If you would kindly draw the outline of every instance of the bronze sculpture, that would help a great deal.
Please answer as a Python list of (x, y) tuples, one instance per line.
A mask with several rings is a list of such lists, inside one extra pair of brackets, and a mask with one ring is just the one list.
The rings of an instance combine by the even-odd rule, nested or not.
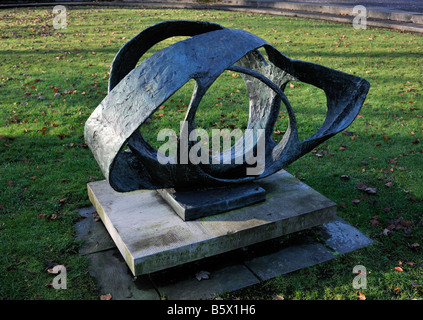
[[(141, 189), (218, 187), (260, 179), (279, 171), (337, 133), (348, 127), (356, 117), (367, 95), (369, 84), (365, 79), (315, 64), (288, 58), (264, 40), (244, 30), (226, 28), (214, 23), (194, 21), (166, 21), (147, 28), (124, 45), (116, 55), (111, 68), (108, 94), (87, 120), (85, 127), (85, 138), (107, 180), (115, 191), (124, 192)], [(227, 69), (241, 73), (249, 93), (250, 107), (250, 116), (247, 128), (253, 132), (253, 144), (248, 146), (254, 155), (260, 146), (264, 146), (262, 169), (257, 175), (248, 175), (246, 169), (252, 166), (243, 152), (244, 161), (234, 161), (237, 156), (234, 146), (218, 157), (230, 156), (233, 161), (229, 164), (198, 164), (178, 162), (163, 164), (158, 161), (158, 152), (143, 138), (138, 129), (160, 105), (189, 80), (194, 79), (196, 84), (185, 118), (188, 132), (194, 129), (194, 121), (197, 108), (204, 94), (221, 73)], [(304, 81), (325, 91), (327, 98), (327, 111), (325, 121), (315, 134), (301, 142), (298, 138), (295, 114), (284, 92), (287, 83), (293, 80)], [(281, 142), (277, 143), (272, 139), (272, 132), (282, 102), (285, 106), (289, 119), (289, 126)], [(191, 37), (159, 51), (134, 68), (142, 55), (155, 44), (167, 38), (181, 35)], [(259, 52), (258, 48), (264, 48), (268, 56), (267, 62)], [(132, 152), (122, 151), (126, 144)], [(178, 152), (177, 158), (186, 156)]]

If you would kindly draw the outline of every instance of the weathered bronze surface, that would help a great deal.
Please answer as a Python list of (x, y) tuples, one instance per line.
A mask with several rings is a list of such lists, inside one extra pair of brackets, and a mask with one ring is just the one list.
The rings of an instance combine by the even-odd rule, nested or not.
[[(108, 94), (87, 120), (85, 127), (85, 139), (107, 180), (115, 191), (124, 192), (141, 189), (215, 187), (245, 182), (266, 177), (282, 169), (334, 135), (348, 127), (356, 117), (367, 95), (369, 83), (364, 79), (316, 64), (288, 58), (264, 40), (244, 30), (226, 28), (213, 23), (193, 21), (167, 21), (147, 28), (124, 45), (116, 55), (111, 68)], [(252, 129), (256, 136), (252, 148), (256, 151), (258, 144), (265, 143), (264, 170), (258, 175), (247, 175), (245, 169), (252, 166), (246, 162), (226, 164), (180, 164), (159, 164), (156, 151), (140, 134), (139, 127), (174, 93), (192, 78), (196, 84), (186, 116), (189, 131), (195, 128), (194, 121), (197, 108), (204, 94), (225, 69), (240, 72), (248, 89), (250, 116), (247, 129)], [(299, 142), (295, 114), (284, 92), (287, 83), (293, 80), (300, 81), (316, 86), (325, 92), (327, 99), (326, 119), (314, 135)], [(277, 143), (271, 138), (280, 108), (281, 102), (285, 105), (289, 119), (289, 125), (281, 142)], [(155, 44), (171, 36), (191, 36), (159, 51), (135, 67), (142, 55)], [(266, 50), (268, 61), (258, 52), (261, 46)], [(231, 159), (235, 159), (235, 147), (224, 151), (230, 153)], [(123, 151), (124, 146), (128, 146), (132, 152)]]

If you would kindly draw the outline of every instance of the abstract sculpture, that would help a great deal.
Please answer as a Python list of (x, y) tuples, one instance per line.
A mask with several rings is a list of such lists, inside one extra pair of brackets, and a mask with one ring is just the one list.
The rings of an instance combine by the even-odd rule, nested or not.
[[(116, 55), (111, 68), (108, 94), (87, 120), (85, 127), (85, 138), (101, 169), (112, 188), (120, 192), (144, 189), (216, 187), (245, 182), (266, 177), (282, 169), (337, 133), (349, 126), (358, 114), (369, 89), (369, 83), (364, 79), (312, 63), (289, 59), (264, 40), (246, 31), (226, 28), (214, 23), (191, 21), (167, 21), (147, 28), (124, 45)], [(249, 94), (249, 120), (247, 128), (253, 131), (253, 143), (243, 150), (241, 163), (233, 161), (229, 164), (212, 164), (173, 163), (161, 164), (158, 160), (158, 152), (140, 134), (139, 127), (174, 93), (191, 79), (195, 80), (195, 87), (185, 118), (188, 132), (194, 129), (194, 121), (197, 108), (204, 94), (224, 70), (234, 70), (242, 75)], [(327, 99), (327, 111), (325, 121), (315, 134), (301, 142), (298, 138), (295, 114), (284, 92), (285, 87), (290, 80), (300, 81), (316, 86), (325, 92)], [(271, 137), (282, 102), (285, 106), (289, 119), (289, 125), (282, 140), (277, 144)], [(142, 55), (155, 44), (171, 36), (191, 36), (159, 51), (134, 68)], [(246, 170), (250, 165), (245, 156), (248, 150), (255, 154), (260, 145), (264, 146), (262, 169), (258, 175), (247, 175)], [(218, 157), (230, 156), (232, 160), (240, 156), (234, 146), (221, 153)], [(258, 48), (264, 48), (268, 57), (268, 61), (259, 53)], [(132, 152), (123, 151), (126, 145)]]

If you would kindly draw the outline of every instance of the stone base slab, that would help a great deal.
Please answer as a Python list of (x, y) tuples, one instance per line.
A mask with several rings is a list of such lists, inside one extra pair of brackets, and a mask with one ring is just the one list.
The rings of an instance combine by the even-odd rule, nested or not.
[(285, 171), (281, 170), (273, 175), (255, 182), (267, 192), (265, 201), (245, 207), (191, 221), (183, 221), (156, 191), (142, 190), (125, 193), (114, 192), (106, 180), (88, 183), (88, 193), (92, 203), (132, 273), (134, 276), (150, 273), (217, 255), (320, 225), (332, 221), (336, 218), (336, 204)]

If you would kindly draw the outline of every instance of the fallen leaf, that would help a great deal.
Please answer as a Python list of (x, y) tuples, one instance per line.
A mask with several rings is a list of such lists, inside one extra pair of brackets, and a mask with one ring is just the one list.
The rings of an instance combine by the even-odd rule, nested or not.
[(393, 186), (393, 182), (391, 181), (389, 182), (388, 182), (384, 185), (387, 187), (392, 187)]
[(95, 222), (101, 221), (99, 220), (101, 219), (97, 212), (95, 212), (91, 215), (93, 215), (93, 218)]
[(408, 245), (412, 248), (416, 248), (420, 247), (419, 243), (416, 242), (410, 245)]
[(392, 158), (394, 159), (390, 159), (390, 163), (395, 164), (397, 164), (398, 160), (398, 158)]
[(360, 203), (360, 200), (356, 199), (354, 199), (353, 198), (352, 203), (356, 204)]
[(370, 194), (376, 194), (377, 192), (377, 188), (367, 187), (364, 191)]
[(111, 300), (112, 298), (112, 296), (109, 292), (108, 294), (102, 295), (100, 296), (100, 300)]
[(418, 288), (416, 287), (421, 287), (423, 286), (414, 281), (411, 281), (411, 284), (412, 286)]
[(57, 273), (54, 269), (54, 267), (52, 268), (47, 269), (47, 272), (51, 274), (57, 274)]
[(380, 225), (380, 221), (378, 220), (379, 216), (377, 214), (375, 217), (374, 215), (370, 221), (370, 224), (373, 226), (378, 226)]
[(409, 198), (409, 201), (411, 202), (415, 202), (418, 200), (413, 196)]
[(209, 279), (210, 273), (210, 272), (205, 271), (201, 271), (197, 273), (196, 272), (195, 276), (199, 282), (200, 281), (203, 279)]
[(399, 272), (403, 272), (403, 269), (400, 267), (398, 266), (394, 268), (395, 270)]
[(363, 184), (360, 183), (359, 185), (358, 183), (356, 187), (360, 190), (364, 191), (367, 187), (367, 185)]
[(284, 297), (279, 295), (275, 295), (271, 298), (273, 298), (273, 300), (284, 300)]
[(360, 183), (361, 184), (357, 184), (357, 188), (360, 190), (370, 194), (376, 194), (377, 192), (377, 188), (369, 187), (367, 185)]
[(364, 294), (363, 294), (359, 291), (358, 290), (357, 295), (358, 300), (366, 300), (366, 298)]
[(401, 224), (405, 227), (407, 228), (411, 228), (414, 224), (414, 222), (413, 221), (405, 220), (401, 220)]

